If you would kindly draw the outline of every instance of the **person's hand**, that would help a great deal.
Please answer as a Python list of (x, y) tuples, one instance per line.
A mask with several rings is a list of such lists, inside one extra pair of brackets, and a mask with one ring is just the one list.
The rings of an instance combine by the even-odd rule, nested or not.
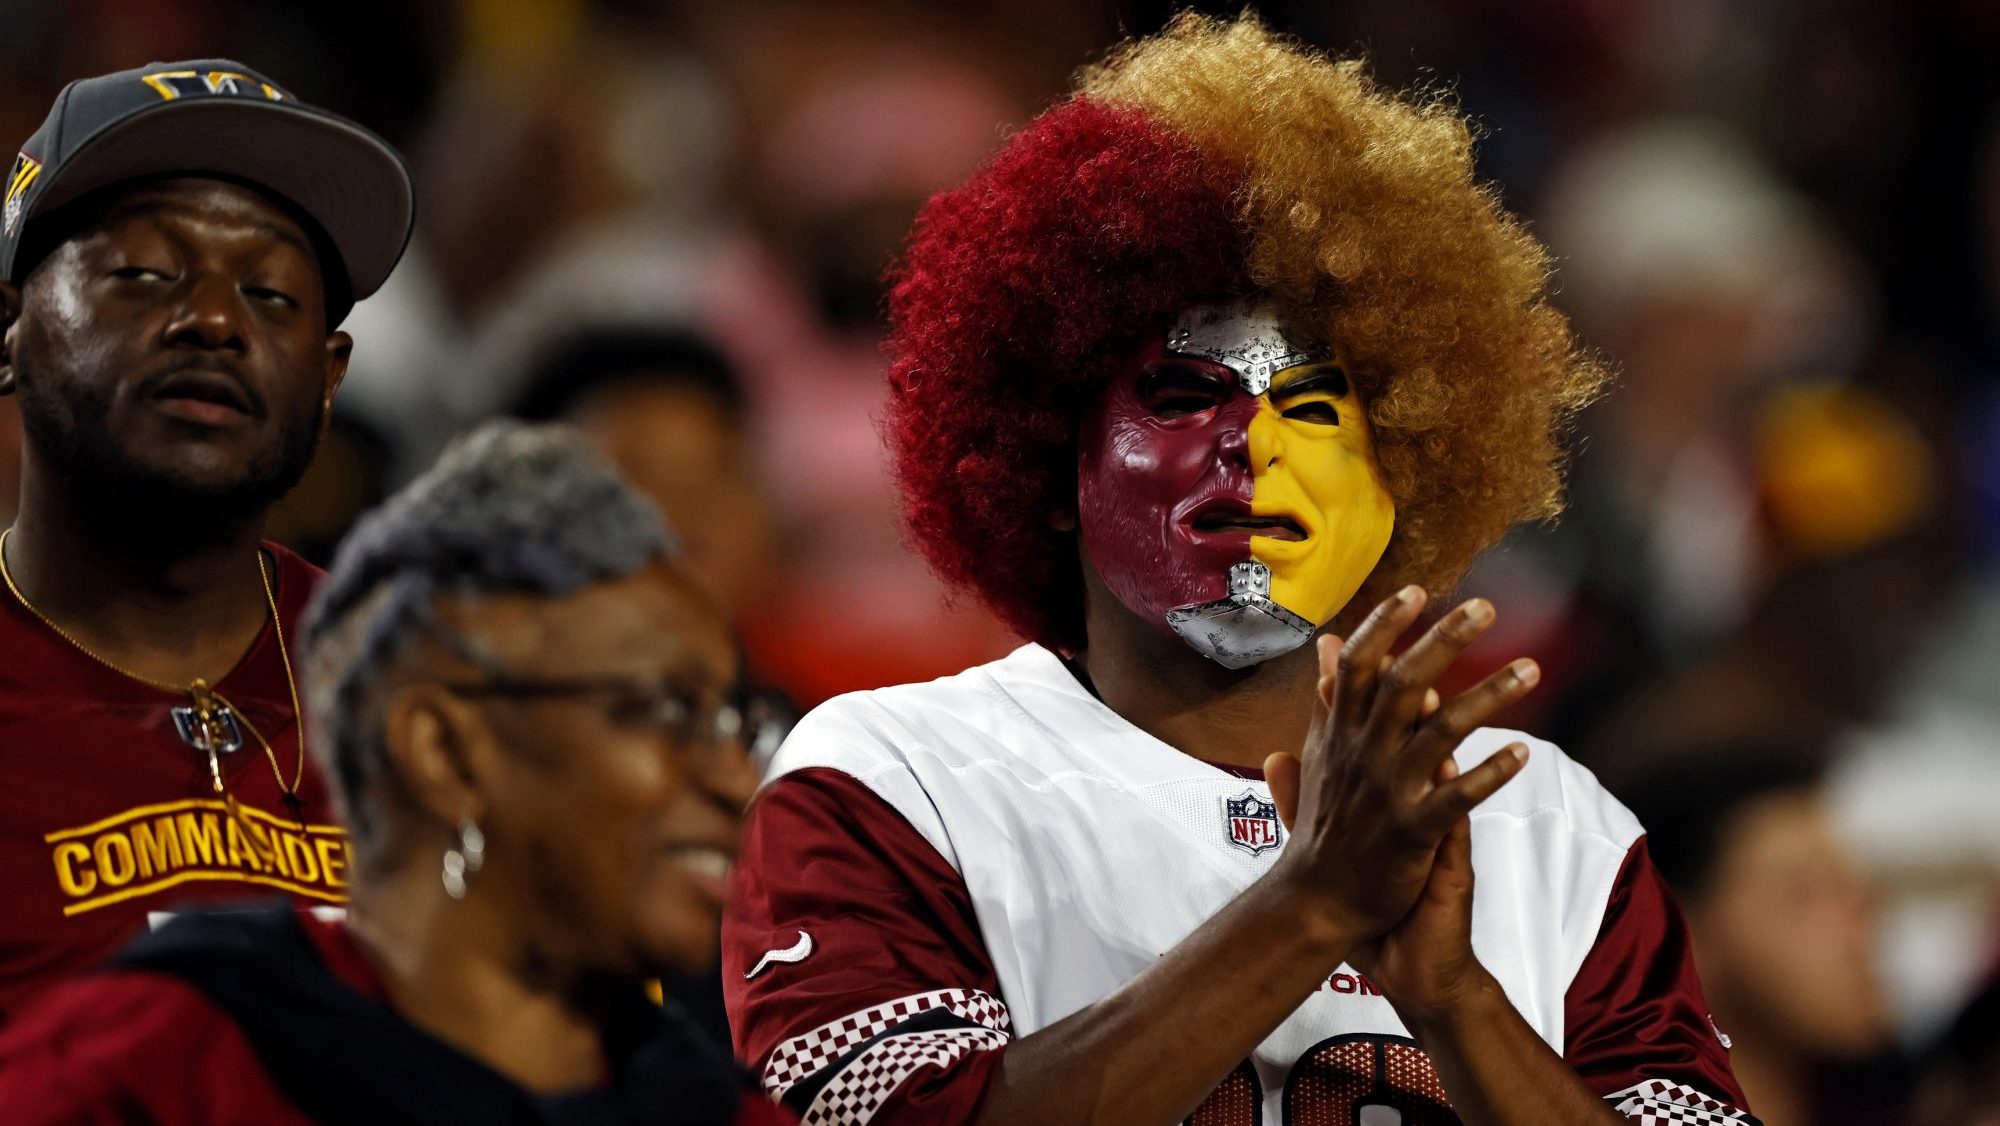
[[(1409, 914), (1382, 936), (1355, 949), (1347, 960), (1380, 988), (1412, 1031), (1434, 1023), (1499, 988), (1477, 959), (1471, 945), (1474, 874), (1471, 861), (1471, 830), (1468, 816), (1456, 818), (1438, 848), (1430, 873)], [(1448, 758), (1440, 767), (1435, 782), (1445, 785), (1459, 774), (1455, 763)]]
[[(1509, 747), (1463, 775), (1444, 767), (1461, 740), (1493, 714), (1531, 691), (1540, 673), (1532, 661), (1516, 661), (1448, 701), (1440, 701), (1432, 685), (1492, 622), (1493, 607), (1482, 599), (1467, 601), (1442, 618), (1400, 657), (1390, 657), (1395, 643), (1423, 611), (1425, 592), (1411, 586), (1378, 606), (1346, 642), (1328, 635), (1317, 642), (1320, 670), (1313, 725), (1300, 755), (1272, 754), (1265, 762), (1266, 778), (1291, 839), (1271, 875), (1330, 932), (1359, 949), (1403, 922), (1428, 886), (1446, 838), (1468, 813), (1518, 773), (1525, 759), (1525, 747)], [(1449, 918), (1427, 914), (1427, 926), (1449, 924)], [(1450, 903), (1450, 887), (1438, 891)]]

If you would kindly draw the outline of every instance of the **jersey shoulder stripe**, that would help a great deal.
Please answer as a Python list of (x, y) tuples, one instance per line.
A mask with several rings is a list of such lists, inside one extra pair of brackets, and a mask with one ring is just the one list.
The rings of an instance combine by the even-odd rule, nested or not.
[(1004, 1042), (1011, 1025), (1005, 1005), (984, 991), (969, 989), (945, 989), (900, 997), (833, 1020), (783, 1042), (773, 1050), (761, 1076), (765, 1090), (782, 1099), (796, 1084), (829, 1068), (867, 1042), (926, 1013), (945, 1012), (961, 1018), (968, 1028), (978, 1028), (998, 1034)]
[(802, 1123), (851, 1125), (869, 1122), (882, 1105), (914, 1072), (926, 1067), (946, 1069), (970, 1053), (1004, 1048), (1011, 1038), (1006, 1006), (983, 990), (953, 989), (906, 996), (833, 1021), (783, 1043), (773, 1053), (762, 1075), (765, 1090), (800, 1115)]
[(1760, 1121), (1748, 1113), (1685, 1085), (1665, 1080), (1646, 1080), (1604, 1097), (1617, 1112), (1632, 1120), (1635, 1126), (1761, 1126)]

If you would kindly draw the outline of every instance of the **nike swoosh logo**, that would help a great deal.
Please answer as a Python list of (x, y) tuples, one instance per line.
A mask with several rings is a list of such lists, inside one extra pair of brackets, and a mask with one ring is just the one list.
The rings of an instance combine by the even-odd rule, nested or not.
[(749, 972), (744, 975), (745, 980), (754, 979), (772, 965), (778, 963), (791, 964), (801, 962), (813, 952), (814, 944), (810, 934), (800, 929), (797, 941), (791, 946), (766, 952)]

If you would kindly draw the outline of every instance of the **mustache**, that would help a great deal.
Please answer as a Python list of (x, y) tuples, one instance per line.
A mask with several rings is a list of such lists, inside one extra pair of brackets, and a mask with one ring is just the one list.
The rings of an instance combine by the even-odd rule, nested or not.
[(211, 375), (220, 374), (229, 379), (244, 399), (254, 417), (263, 418), (268, 416), (267, 405), (263, 397), (244, 376), (240, 368), (232, 360), (216, 355), (188, 355), (175, 358), (142, 378), (135, 387), (135, 394), (141, 398), (150, 398), (175, 377), (188, 372), (199, 372)]

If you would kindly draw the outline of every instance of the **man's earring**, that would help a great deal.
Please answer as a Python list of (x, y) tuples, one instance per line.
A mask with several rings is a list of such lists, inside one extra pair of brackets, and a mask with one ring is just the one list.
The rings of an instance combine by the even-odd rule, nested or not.
[(442, 881), (447, 894), (456, 900), (464, 900), (467, 890), (467, 877), (477, 873), (483, 864), (485, 839), (474, 821), (469, 816), (459, 825), (457, 846), (443, 852)]

